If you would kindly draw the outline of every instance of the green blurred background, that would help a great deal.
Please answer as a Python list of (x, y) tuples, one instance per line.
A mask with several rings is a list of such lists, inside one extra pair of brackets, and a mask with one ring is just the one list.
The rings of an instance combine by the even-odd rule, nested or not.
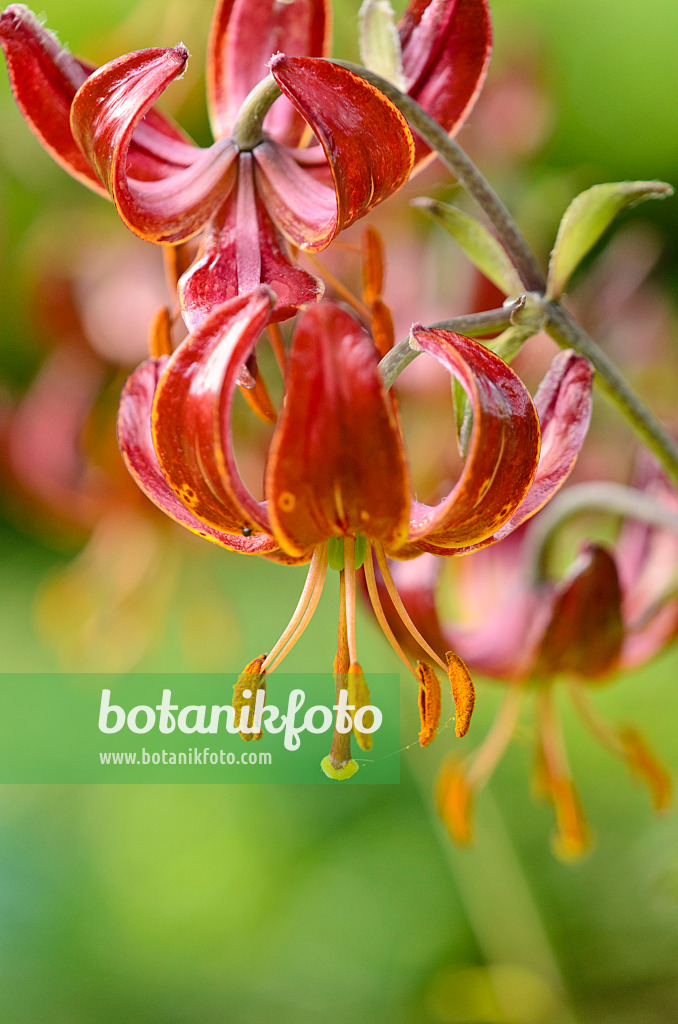
[[(528, 790), (530, 752), (526, 738), (512, 747), (478, 805), (478, 843), (468, 851), (452, 849), (435, 817), (431, 790), (437, 762), (454, 741), (449, 729), (424, 753), (415, 747), (403, 756), (402, 783), (394, 787), (4, 787), (0, 792), (0, 1013), (10, 1024), (205, 1024), (349, 1020), (356, 1024), (571, 1024), (661, 1024), (678, 1018), (678, 830), (675, 817), (654, 820), (644, 794), (563, 712), (571, 763), (598, 841), (589, 859), (572, 866), (555, 860), (549, 850), (550, 811), (531, 802)], [(86, 482), (107, 513), (69, 515), (68, 487), (38, 497), (5, 458), (4, 513), (0, 527), (0, 663), (5, 671), (40, 671), (58, 668), (234, 671), (272, 644), (295, 605), (304, 572), (237, 558), (182, 534), (133, 495), (116, 467), (110, 413), (123, 376), (108, 347), (83, 384), (97, 391), (87, 439), (93, 456)], [(495, 54), (488, 91), (496, 106), (478, 107), (463, 135), (543, 253), (569, 198), (595, 181), (657, 177), (678, 182), (678, 80), (675, 71), (678, 7), (670, 0), (570, 0), (494, 0)], [(43, 154), (16, 112), (3, 74), (0, 84), (0, 302), (0, 423), (6, 440), (15, 410), (65, 336), (82, 352), (63, 294), (75, 274), (108, 280), (104, 257), (134, 262), (157, 284), (147, 247), (128, 237), (109, 206), (73, 182)], [(86, 10), (72, 0), (49, 0), (47, 22), (72, 49), (100, 63), (132, 48), (186, 42), (193, 60), (167, 105), (200, 142), (208, 141), (201, 72), (211, 4), (104, 1)], [(676, 651), (595, 695), (600, 709), (614, 721), (635, 718), (676, 774)], [(676, 201), (642, 210), (658, 252), (654, 281), (668, 304), (675, 297)], [(285, 665), (291, 671), (330, 666), (336, 629), (335, 594), (328, 586), (319, 614)], [(370, 622), (362, 621), (358, 638), (365, 670), (396, 670), (397, 664)], [(517, 77), (520, 86), (509, 137), (497, 140), (481, 121), (485, 108), (501, 130), (501, 83)], [(356, 4), (336, 8), (335, 52), (355, 56)], [(500, 694), (485, 684), (469, 740), (484, 735)], [(403, 679), (403, 744), (416, 737), (414, 694)], [(142, 354), (120, 307), (120, 341), (128, 368)], [(674, 378), (656, 390), (664, 412), (674, 407)]]

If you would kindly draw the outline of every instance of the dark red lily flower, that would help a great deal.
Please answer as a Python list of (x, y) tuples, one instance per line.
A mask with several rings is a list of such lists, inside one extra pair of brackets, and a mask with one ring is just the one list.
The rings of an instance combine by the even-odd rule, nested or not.
[[(70, 55), (23, 5), (11, 5), (0, 17), (0, 35), (17, 103), (36, 136), (65, 169), (98, 192), (110, 193), (124, 222), (136, 233), (152, 242), (174, 244), (205, 231), (201, 255), (182, 281), (180, 292), (190, 330), (206, 317), (215, 304), (267, 282), (279, 297), (274, 318), (281, 319), (318, 298), (323, 286), (291, 261), (292, 249), (321, 250), (340, 231), (400, 187), (411, 172), (414, 148), (409, 130), (396, 108), (381, 94), (352, 73), (320, 59), (327, 54), (329, 18), (326, 0), (298, 0), (283, 4), (269, 0), (219, 0), (213, 19), (208, 60), (208, 99), (216, 142), (206, 150), (196, 146), (152, 106), (168, 84), (184, 71), (188, 55), (184, 46), (128, 54), (95, 72), (92, 66)], [(484, 0), (414, 0), (400, 24), (404, 67), (410, 92), (451, 132), (461, 125), (484, 80), (490, 49), (490, 19)], [(267, 61), (284, 96), (267, 113), (260, 136), (243, 148), (232, 137), (243, 101), (267, 73)]]
[[(547, 449), (539, 464), (540, 429), (537, 413), (523, 384), (499, 358), (476, 342), (444, 331), (413, 328), (413, 342), (443, 365), (464, 387), (475, 416), (465, 467), (454, 489), (435, 506), (426, 506), (410, 497), (409, 475), (393, 399), (384, 389), (378, 369), (379, 354), (372, 339), (352, 315), (333, 303), (321, 303), (301, 315), (289, 353), (284, 404), (270, 446), (265, 477), (266, 502), (256, 501), (239, 478), (233, 452), (229, 418), (239, 370), (252, 352), (269, 315), (272, 294), (264, 287), (220, 306), (169, 358), (147, 360), (130, 378), (120, 401), (119, 439), (128, 467), (145, 493), (170, 516), (198, 534), (230, 549), (295, 563), (312, 561), (300, 605), (280, 640), (255, 670), (260, 675), (273, 669), (301, 635), (320, 597), (328, 562), (345, 572), (345, 651), (338, 654), (339, 673), (357, 665), (354, 638), (355, 571), (364, 562), (367, 587), (387, 636), (408, 668), (412, 668), (384, 616), (376, 586), (374, 557), (384, 577), (390, 579), (387, 556), (411, 558), (432, 546), (448, 554), (496, 536), (505, 524), (527, 514), (555, 488), (560, 447), (573, 462), (583, 430), (547, 431)], [(559, 383), (580, 408), (587, 406), (592, 378), (586, 362), (572, 357)], [(448, 666), (415, 630), (416, 641), (447, 672)], [(409, 615), (399, 607), (407, 629)]]
[[(647, 783), (656, 810), (666, 809), (671, 799), (671, 781), (635, 726), (612, 726), (603, 719), (590, 702), (584, 687), (608, 681), (618, 672), (645, 663), (678, 634), (678, 597), (676, 593), (678, 534), (670, 529), (637, 521), (626, 521), (613, 548), (587, 542), (567, 574), (557, 582), (535, 582), (531, 529), (523, 527), (502, 542), (454, 563), (453, 578), (441, 579), (441, 561), (428, 555), (409, 565), (393, 566), (393, 575), (405, 607), (419, 630), (426, 633), (438, 653), (452, 646), (474, 671), (509, 685), (508, 693), (486, 740), (463, 765), (451, 759), (443, 768), (440, 783), (440, 808), (453, 838), (466, 843), (471, 837), (471, 799), (488, 780), (516, 727), (524, 693), (533, 691), (538, 705), (537, 789), (554, 803), (558, 828), (556, 850), (567, 858), (583, 854), (590, 843), (590, 835), (571, 776), (554, 711), (553, 682), (566, 677), (575, 709), (594, 737), (613, 753), (625, 760), (631, 772)], [(658, 470), (646, 465), (635, 483), (665, 509), (678, 511), (678, 496)], [(438, 615), (436, 597), (441, 587), (450, 587), (460, 617)], [(398, 617), (391, 608), (390, 620), (397, 630)]]

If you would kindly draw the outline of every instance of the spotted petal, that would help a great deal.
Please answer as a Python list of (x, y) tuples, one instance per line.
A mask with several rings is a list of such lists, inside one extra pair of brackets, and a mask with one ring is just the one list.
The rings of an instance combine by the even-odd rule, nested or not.
[[(479, 94), (485, 79), (491, 52), (491, 20), (486, 0), (412, 0), (399, 24), (405, 82), (409, 94), (452, 135), (465, 121)], [(416, 164), (431, 152), (420, 138), (416, 136)]]
[[(267, 74), (268, 60), (280, 50), (291, 56), (324, 57), (329, 52), (331, 21), (331, 8), (327, 0), (221, 0), (215, 10), (210, 35), (207, 63), (207, 88), (211, 122), (215, 138), (229, 135), (241, 105), (249, 93)], [(285, 97), (273, 105), (265, 120), (266, 133), (278, 142), (295, 147), (300, 145), (308, 129), (304, 120)]]
[(384, 392), (378, 369), (378, 354), (374, 344), (355, 318), (333, 303), (324, 303), (305, 311), (295, 331), (288, 366), (286, 400), (270, 448), (266, 482), (272, 528), (283, 549), (296, 554), (332, 536), (361, 533), (396, 547), (406, 539), (409, 489), (404, 451), (392, 404)]
[(130, 377), (122, 393), (118, 419), (118, 435), (120, 447), (128, 469), (141, 490), (164, 512), (181, 525), (200, 536), (229, 549), (245, 553), (264, 554), (276, 551), (278, 546), (273, 537), (260, 533), (247, 537), (240, 532), (231, 533), (209, 526), (193, 514), (177, 497), (169, 485), (159, 465), (153, 442), (151, 427), (152, 407), (159, 380), (167, 364), (167, 357), (146, 360)]
[(168, 49), (151, 49), (129, 54), (104, 66), (88, 78), (76, 94), (71, 111), (71, 125), (74, 136), (111, 194), (122, 218), (135, 233), (152, 242), (172, 243), (188, 239), (200, 230), (231, 188), (235, 179), (235, 148), (229, 140), (223, 140), (204, 150), (191, 144), (166, 137), (162, 152), (157, 153), (153, 176), (143, 173), (135, 177), (136, 166), (127, 163), (133, 139), (145, 138), (142, 120), (168, 84), (184, 71), (188, 55), (184, 46)]
[(413, 141), (407, 123), (392, 103), (370, 85), (351, 72), (323, 60), (286, 57), (278, 54), (269, 65), (278, 84), (310, 125), (323, 147), (331, 168), (335, 192), (320, 184), (280, 147), (264, 144), (255, 150), (257, 188), (274, 220), (293, 243), (311, 250), (323, 249), (336, 234), (400, 188), (409, 177), (413, 159)]
[(492, 536), (513, 515), (524, 500), (536, 472), (539, 455), (540, 435), (537, 414), (526, 388), (512, 370), (497, 356), (475, 341), (443, 330), (426, 330), (414, 327), (412, 332), (415, 343), (439, 361), (463, 386), (473, 410), (474, 423), (464, 470), (454, 489), (434, 507), (414, 502), (410, 526), (410, 539), (419, 549), (450, 555), (450, 549), (461, 548)]

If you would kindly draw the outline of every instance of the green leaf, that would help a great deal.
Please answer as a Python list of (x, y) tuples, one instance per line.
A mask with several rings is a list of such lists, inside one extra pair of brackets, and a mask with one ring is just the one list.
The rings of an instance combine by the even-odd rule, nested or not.
[(650, 198), (664, 198), (674, 194), (671, 186), (658, 180), (599, 184), (583, 192), (574, 199), (563, 216), (550, 259), (546, 297), (551, 299), (560, 297), (570, 277), (581, 261), (598, 240), (613, 220), (624, 209)]
[(533, 337), (538, 330), (528, 325), (526, 326), (518, 324), (508, 328), (497, 337), (488, 343), (488, 347), (507, 363), (511, 363), (526, 341)]
[(362, 63), (368, 69), (386, 79), (402, 91), (407, 91), (403, 69), (400, 38), (396, 28), (394, 13), (389, 0), (364, 0), (359, 12), (359, 47)]
[(412, 201), (412, 205), (421, 209), (435, 221), (440, 224), (453, 236), (476, 267), (497, 287), (507, 295), (520, 295), (524, 288), (504, 248), (485, 226), (469, 215), (454, 207), (432, 199), (422, 197)]

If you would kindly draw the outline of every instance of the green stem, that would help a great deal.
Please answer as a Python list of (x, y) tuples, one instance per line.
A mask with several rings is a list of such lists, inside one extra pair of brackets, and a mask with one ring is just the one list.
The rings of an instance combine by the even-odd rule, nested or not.
[[(471, 337), (482, 337), (500, 332), (510, 326), (513, 313), (521, 307), (523, 300), (519, 299), (512, 303), (497, 309), (436, 322), (426, 328), (440, 329)], [(391, 387), (399, 375), (420, 353), (410, 347), (409, 337), (398, 343), (380, 362), (379, 367), (386, 390)]]
[[(417, 133), (437, 152), (441, 159), (485, 212), (527, 290), (541, 296), (545, 294), (546, 282), (536, 259), (515, 222), (488, 182), (455, 140), (409, 96), (382, 77), (356, 64), (338, 60), (334, 62), (366, 80), (386, 95), (401, 112)], [(626, 382), (613, 363), (558, 302), (546, 302), (546, 331), (563, 347), (571, 348), (587, 357), (596, 370), (598, 383), (608, 398), (625, 417), (638, 437), (657, 457), (674, 483), (678, 484), (678, 448), (672, 438)], [(413, 358), (397, 345), (393, 359), (406, 358), (402, 368)], [(400, 370), (392, 377), (389, 369), (390, 383)]]
[(251, 151), (262, 142), (264, 137), (263, 128), (264, 119), (274, 101), (282, 94), (281, 90), (270, 74), (256, 85), (245, 99), (238, 113), (232, 132), (232, 139), (239, 151)]
[(523, 285), (528, 290), (544, 294), (546, 283), (542, 271), (519, 228), (501, 200), (484, 177), (457, 142), (413, 99), (384, 78), (357, 64), (340, 60), (331, 61), (349, 70), (367, 81), (385, 94), (400, 111), (414, 129), (437, 154), (466, 190), (484, 210), (511, 259)]
[(546, 316), (545, 329), (556, 342), (564, 348), (571, 348), (586, 357), (597, 371), (597, 382), (608, 398), (627, 420), (638, 438), (654, 453), (674, 483), (678, 486), (678, 447), (671, 436), (624, 379), (612, 362), (596, 343), (579, 325), (559, 302), (546, 303)]
[(526, 558), (531, 567), (532, 578), (538, 583), (547, 580), (550, 557), (559, 532), (564, 525), (577, 515), (597, 511), (642, 521), (659, 528), (678, 533), (678, 511), (661, 503), (651, 496), (635, 488), (612, 482), (596, 482), (570, 486), (553, 498), (534, 521), (526, 538)]

